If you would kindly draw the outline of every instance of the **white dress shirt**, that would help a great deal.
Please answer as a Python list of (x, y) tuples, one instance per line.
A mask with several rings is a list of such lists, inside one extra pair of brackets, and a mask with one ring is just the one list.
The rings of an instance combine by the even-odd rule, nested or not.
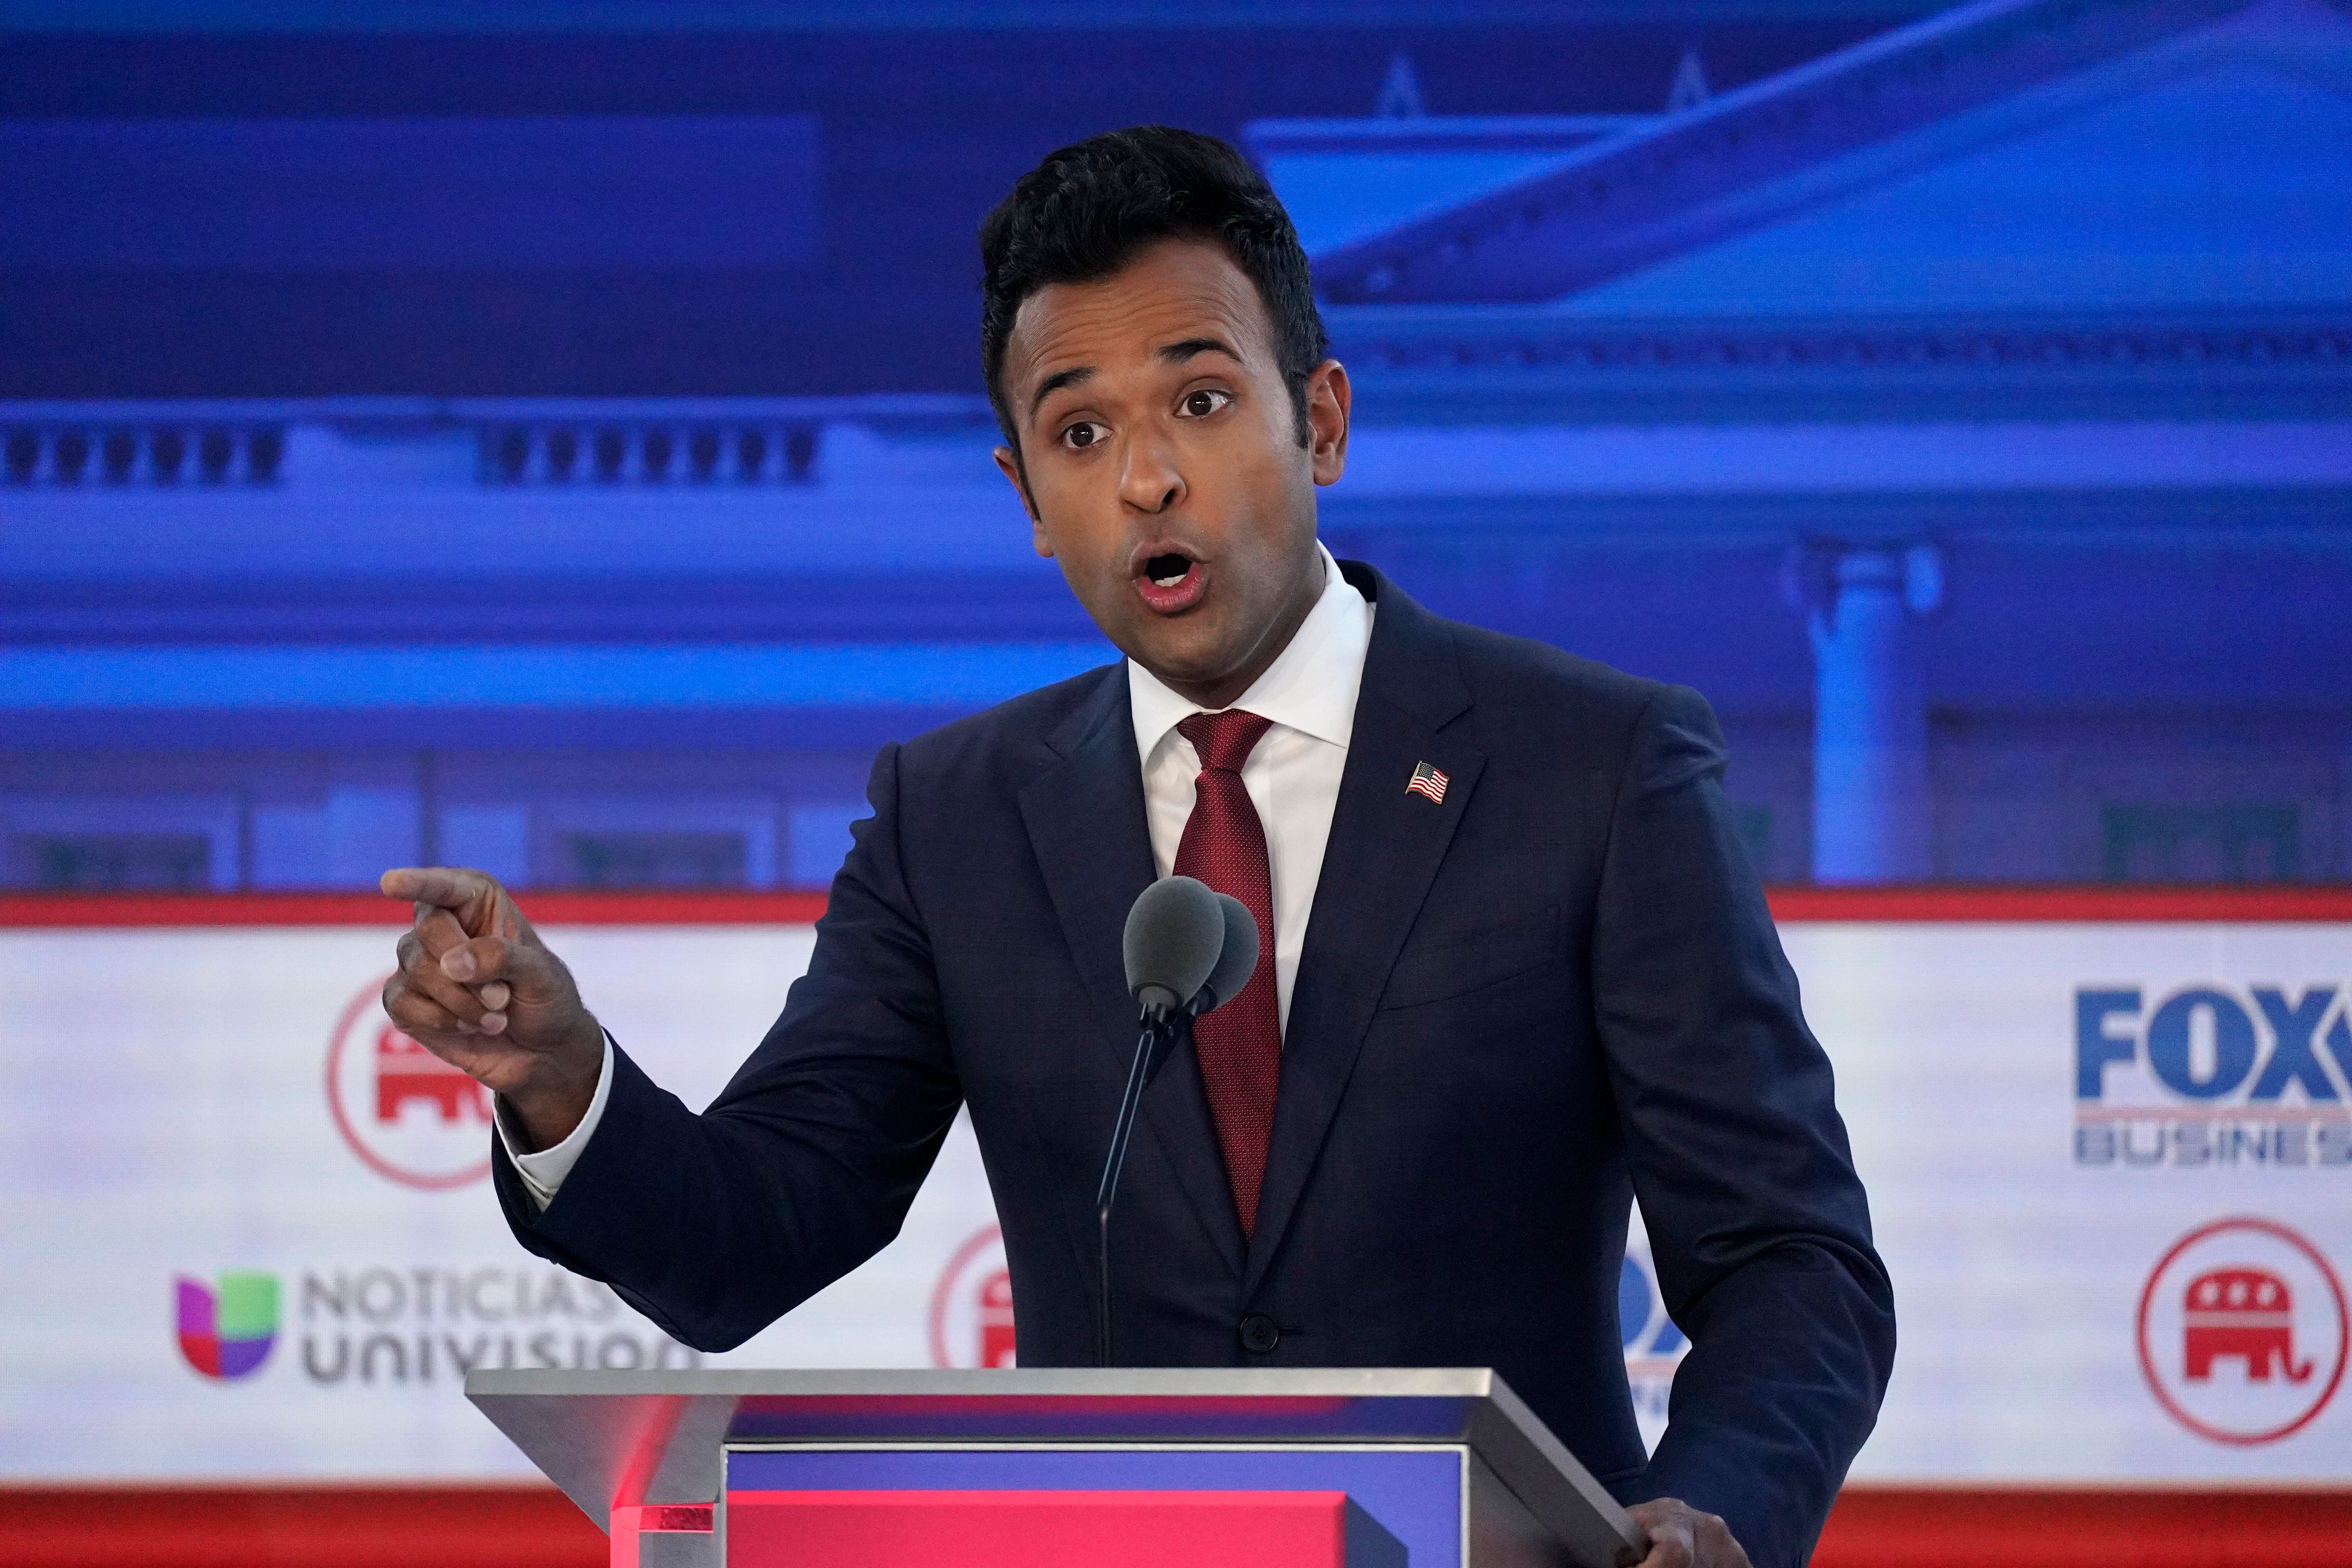
[[(1232, 706), (1273, 721), (1244, 763), (1241, 778), (1265, 829), (1270, 860), (1278, 1018), (1284, 1029), (1344, 769), (1374, 609), (1342, 576), (1328, 551), (1318, 544), (1327, 575), (1323, 594), (1282, 653)], [(1127, 665), (1131, 716), (1142, 775), (1149, 834), (1158, 875), (1170, 875), (1194, 799), (1199, 757), (1175, 726), (1202, 708), (1176, 693), (1131, 660)], [(612, 1076), (613, 1043), (608, 1033), (597, 1087), (587, 1113), (569, 1136), (547, 1151), (521, 1153), (502, 1104), (498, 1110), (499, 1133), (530, 1194), (544, 1208), (583, 1151), (604, 1113)]]
[[(1273, 721), (1241, 770), (1243, 783), (1265, 830), (1270, 863), (1278, 1018), (1286, 1030), (1294, 983), (1343, 773), (1371, 624), (1372, 607), (1341, 575), (1328, 551), (1318, 545), (1327, 571), (1325, 591), (1279, 657), (1232, 706)], [(1171, 875), (1186, 823), (1193, 808), (1200, 760), (1176, 726), (1203, 708), (1174, 692), (1130, 659), (1127, 666), (1132, 719), (1142, 772), (1148, 825), (1157, 873)]]

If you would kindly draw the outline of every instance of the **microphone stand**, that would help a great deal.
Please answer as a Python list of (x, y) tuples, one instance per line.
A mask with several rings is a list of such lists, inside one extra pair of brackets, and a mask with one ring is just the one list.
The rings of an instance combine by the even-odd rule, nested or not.
[(1145, 1088), (1155, 1074), (1163, 1050), (1174, 1043), (1184, 1016), (1171, 1005), (1161, 1003), (1147, 1005), (1142, 1011), (1139, 1041), (1118, 1110), (1097, 1198), (1098, 1234), (1097, 1275), (1097, 1306), (1099, 1327), (1097, 1364), (1106, 1368), (1113, 1366), (1111, 1291), (1109, 1267), (1109, 1224), (1118, 1184)]

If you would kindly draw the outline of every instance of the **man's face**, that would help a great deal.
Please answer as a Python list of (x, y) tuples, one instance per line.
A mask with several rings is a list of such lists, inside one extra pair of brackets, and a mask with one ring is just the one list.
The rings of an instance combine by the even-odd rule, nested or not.
[(1349, 395), (1344, 371), (1328, 360), (1309, 380), (1310, 441), (1302, 447), (1263, 303), (1249, 279), (1217, 242), (1172, 237), (1148, 247), (1118, 274), (1094, 282), (1047, 286), (1023, 302), (1009, 338), (1001, 378), (1021, 449), (997, 448), (997, 461), (1029, 506), (1036, 551), (1057, 561), (1075, 595), (1112, 643), (1176, 690), (1213, 709), (1230, 704), (1280, 652), (1324, 586), (1315, 543), (1315, 485), (1336, 481), (1344, 465)]

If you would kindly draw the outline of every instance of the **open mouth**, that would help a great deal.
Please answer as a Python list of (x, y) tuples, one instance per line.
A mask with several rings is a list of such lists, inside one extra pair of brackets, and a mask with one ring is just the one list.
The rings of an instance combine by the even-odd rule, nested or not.
[(1200, 562), (1179, 551), (1159, 551), (1142, 558), (1138, 565), (1134, 578), (1138, 593), (1150, 609), (1160, 614), (1175, 614), (1193, 606), (1206, 591), (1206, 574)]

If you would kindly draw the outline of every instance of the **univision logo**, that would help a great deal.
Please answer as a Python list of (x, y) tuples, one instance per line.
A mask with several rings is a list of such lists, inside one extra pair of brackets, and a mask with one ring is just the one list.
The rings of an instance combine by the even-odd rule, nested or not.
[(210, 1378), (227, 1380), (249, 1376), (262, 1366), (274, 1344), (278, 1325), (279, 1294), (277, 1277), (265, 1273), (230, 1272), (222, 1274), (213, 1287), (182, 1275), (175, 1279), (177, 1337), (183, 1355), (191, 1366)]

